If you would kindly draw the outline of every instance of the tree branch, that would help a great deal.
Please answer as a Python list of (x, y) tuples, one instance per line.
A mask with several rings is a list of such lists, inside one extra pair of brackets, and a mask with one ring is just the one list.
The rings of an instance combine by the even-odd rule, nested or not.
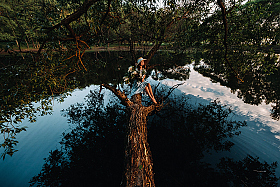
[(225, 52), (224, 57), (226, 61), (226, 62), (231, 69), (236, 75), (236, 78), (242, 82), (244, 82), (243, 80), (239, 78), (238, 74), (232, 66), (227, 57), (228, 51), (227, 39), (228, 37), (228, 24), (226, 14), (227, 14), (226, 9), (222, 0), (217, 0), (217, 3), (221, 9), (223, 22), (224, 28), (224, 39), (223, 43), (225, 48)]
[(102, 84), (102, 86), (104, 86), (106, 88), (110, 90), (120, 99), (122, 104), (128, 107), (132, 105), (134, 103), (130, 101), (124, 93), (114, 87), (111, 86), (107, 84)]
[[(172, 25), (175, 23), (173, 22), (186, 18), (186, 15), (190, 12), (188, 11), (184, 13), (182, 17), (178, 17), (177, 19), (174, 19), (167, 24), (165, 28), (161, 30), (160, 39), (153, 47), (149, 52), (147, 56), (147, 60), (145, 61), (145, 65), (147, 65), (150, 61), (154, 55), (158, 50), (163, 42), (165, 38), (166, 37), (164, 37), (166, 33), (171, 26)], [(148, 69), (150, 69), (149, 67)]]
[(44, 28), (48, 30), (47, 33), (55, 29), (60, 27), (62, 25), (66, 26), (67, 25), (76, 20), (82, 15), (87, 12), (87, 11), (90, 7), (91, 6), (96, 2), (101, 1), (99, 0), (89, 0), (85, 1), (83, 5), (77, 10), (76, 11), (65, 18), (59, 23), (53, 26), (54, 27)]
[[(59, 23), (58, 24), (53, 26), (54, 27), (45, 28), (47, 31), (47, 33), (51, 32), (53, 30), (58, 28), (63, 25), (70, 31), (71, 35), (75, 38), (76, 36), (75, 32), (73, 30), (70, 26), (69, 24), (74, 21), (81, 17), (84, 13), (86, 13), (91, 6), (95, 3), (101, 0), (86, 0), (82, 6), (77, 10), (76, 11), (65, 18)], [(37, 52), (37, 55), (36, 59), (38, 59), (38, 57), (45, 45), (48, 41), (51, 38), (47, 37), (49, 38), (45, 39)], [(102, 20), (103, 22), (106, 16), (104, 16)], [(109, 0), (109, 7), (110, 5), (111, 0)]]
[(163, 100), (167, 99), (175, 89), (176, 89), (180, 86), (184, 84), (185, 82), (181, 83), (179, 83), (171, 87), (167, 95), (168, 96), (165, 96)]
[[(147, 60), (145, 61), (145, 65), (147, 65), (158, 50), (160, 47), (162, 43), (162, 40), (160, 41), (156, 44), (155, 44), (151, 50), (149, 52), (147, 56)], [(149, 67), (148, 69), (150, 69)]]

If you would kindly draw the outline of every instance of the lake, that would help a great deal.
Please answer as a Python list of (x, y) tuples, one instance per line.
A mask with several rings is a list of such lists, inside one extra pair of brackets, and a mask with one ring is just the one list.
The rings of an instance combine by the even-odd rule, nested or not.
[[(190, 98), (190, 102), (194, 105), (198, 105), (199, 103), (206, 104), (213, 100), (218, 99), (221, 103), (231, 107), (234, 113), (234, 119), (239, 120), (246, 121), (248, 126), (241, 128), (242, 134), (232, 139), (235, 144), (231, 150), (231, 152), (213, 153), (205, 158), (208, 162), (215, 164), (220, 156), (228, 156), (237, 159), (242, 159), (248, 154), (259, 157), (261, 161), (265, 160), (269, 163), (277, 161), (280, 162), (280, 125), (279, 121), (271, 119), (270, 115), (271, 105), (262, 104), (257, 106), (244, 103), (236, 94), (232, 93), (230, 89), (217, 83), (212, 83), (209, 78), (205, 77), (193, 70), (191, 65), (190, 79), (183, 81), (175, 81), (171, 79), (162, 80), (161, 83), (170, 86), (177, 84), (179, 82), (185, 82), (178, 88), (178, 92), (183, 92)], [(68, 96), (63, 103), (54, 102), (53, 107), (53, 114), (39, 117), (36, 123), (30, 123), (26, 120), (20, 125), (28, 127), (26, 132), (22, 132), (16, 137), (19, 142), (17, 147), (18, 151), (12, 157), (6, 156), (5, 160), (0, 160), (0, 182), (1, 186), (7, 186), (12, 187), (17, 186), (24, 187), (29, 185), (28, 182), (33, 176), (39, 173), (44, 163), (44, 158), (48, 157), (49, 152), (59, 147), (61, 138), (63, 132), (68, 132), (71, 125), (67, 123), (67, 118), (62, 116), (61, 110), (66, 109), (72, 104), (79, 102), (84, 102), (84, 98), (91, 90), (98, 89), (98, 86), (92, 85), (81, 90), (77, 89), (72, 92), (72, 96)], [(148, 81), (155, 85), (157, 82), (148, 77)], [(276, 173), (280, 178), (280, 170), (278, 166)]]

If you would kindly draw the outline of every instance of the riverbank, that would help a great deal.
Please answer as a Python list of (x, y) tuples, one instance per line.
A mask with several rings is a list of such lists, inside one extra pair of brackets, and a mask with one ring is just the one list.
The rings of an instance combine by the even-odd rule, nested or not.
[[(90, 48), (86, 50), (86, 52), (105, 51), (130, 51), (130, 47), (127, 45), (114, 45), (110, 46), (102, 46), (96, 47), (98, 46), (90, 47)], [(23, 53), (37, 53), (38, 49), (39, 48), (33, 49), (35, 48), (28, 48), (30, 49), (25, 48), (27, 49), (23, 49), (20, 51), (19, 49), (4, 51), (6, 50), (1, 50), (0, 53), (0, 55), (7, 55), (14, 52)], [(260, 47), (259, 50), (266, 52), (273, 50), (276, 54), (280, 54), (280, 46), (278, 45), (272, 45), (268, 46)], [(134, 50), (140, 51), (139, 50), (147, 51), (149, 50), (154, 46), (149, 45), (144, 45), (146, 46), (136, 46), (135, 45)], [(168, 48), (164, 45), (160, 47), (161, 50), (165, 50)]]
[[(111, 46), (107, 47), (103, 46), (97, 47), (91, 47), (85, 51), (87, 52), (104, 51), (130, 51), (130, 48), (131, 47), (122, 45), (123, 46)], [(39, 49), (37, 47), (36, 49), (32, 48), (26, 49), (28, 48), (20, 50), (19, 49), (4, 51), (6, 50), (1, 50), (0, 53), (0, 55), (7, 55), (12, 53), (15, 52), (24, 54), (25, 53), (37, 53)], [(138, 50), (142, 50), (146, 51), (150, 50), (153, 46), (136, 46), (135, 45), (134, 50), (140, 51)], [(160, 49), (166, 49), (166, 47), (165, 46), (161, 46)]]

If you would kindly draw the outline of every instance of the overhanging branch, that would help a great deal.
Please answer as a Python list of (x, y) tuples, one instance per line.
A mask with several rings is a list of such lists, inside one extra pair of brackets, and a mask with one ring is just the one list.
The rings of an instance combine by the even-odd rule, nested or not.
[(52, 26), (54, 27), (44, 28), (48, 30), (47, 32), (49, 32), (55, 29), (60, 27), (62, 25), (67, 26), (65, 25), (69, 25), (72, 22), (76, 20), (85, 13), (86, 13), (89, 8), (95, 3), (101, 0), (86, 0), (80, 8), (73, 13), (68, 16), (61, 21), (61, 22), (56, 25)]
[[(165, 38), (165, 35), (168, 30), (175, 22), (175, 21), (179, 21), (179, 20), (187, 18), (187, 16), (186, 15), (190, 12), (188, 11), (184, 13), (183, 16), (179, 17), (175, 19), (174, 19), (167, 24), (164, 29), (162, 29), (159, 37), (160, 39), (153, 47), (149, 52), (147, 56), (147, 60), (145, 61), (145, 65), (147, 65), (158, 50), (163, 42)], [(149, 67), (148, 69), (150, 69)]]
[[(80, 8), (73, 13), (71, 14), (65, 18), (59, 23), (53, 26), (54, 27), (45, 28), (47, 31), (47, 33), (51, 32), (53, 30), (58, 28), (63, 25), (68, 29), (73, 37), (74, 38), (76, 38), (76, 35), (72, 28), (71, 28), (69, 24), (74, 21), (81, 17), (84, 13), (86, 13), (91, 6), (95, 3), (101, 0), (86, 0)], [(48, 42), (49, 38), (48, 38), (42, 42), (44, 43), (42, 44), (37, 52), (37, 58), (38, 60), (38, 56), (41, 52), (47, 42)], [(110, 5), (111, 0), (109, 0), (109, 7)], [(103, 17), (103, 21), (105, 18), (106, 17)]]

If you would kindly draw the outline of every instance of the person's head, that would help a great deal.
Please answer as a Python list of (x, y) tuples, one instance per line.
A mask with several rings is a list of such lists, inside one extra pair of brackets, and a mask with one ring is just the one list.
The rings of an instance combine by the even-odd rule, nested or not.
[(141, 57), (137, 59), (137, 68), (141, 67), (139, 66), (144, 66), (145, 64), (145, 62), (144, 61), (148, 59), (144, 59)]

